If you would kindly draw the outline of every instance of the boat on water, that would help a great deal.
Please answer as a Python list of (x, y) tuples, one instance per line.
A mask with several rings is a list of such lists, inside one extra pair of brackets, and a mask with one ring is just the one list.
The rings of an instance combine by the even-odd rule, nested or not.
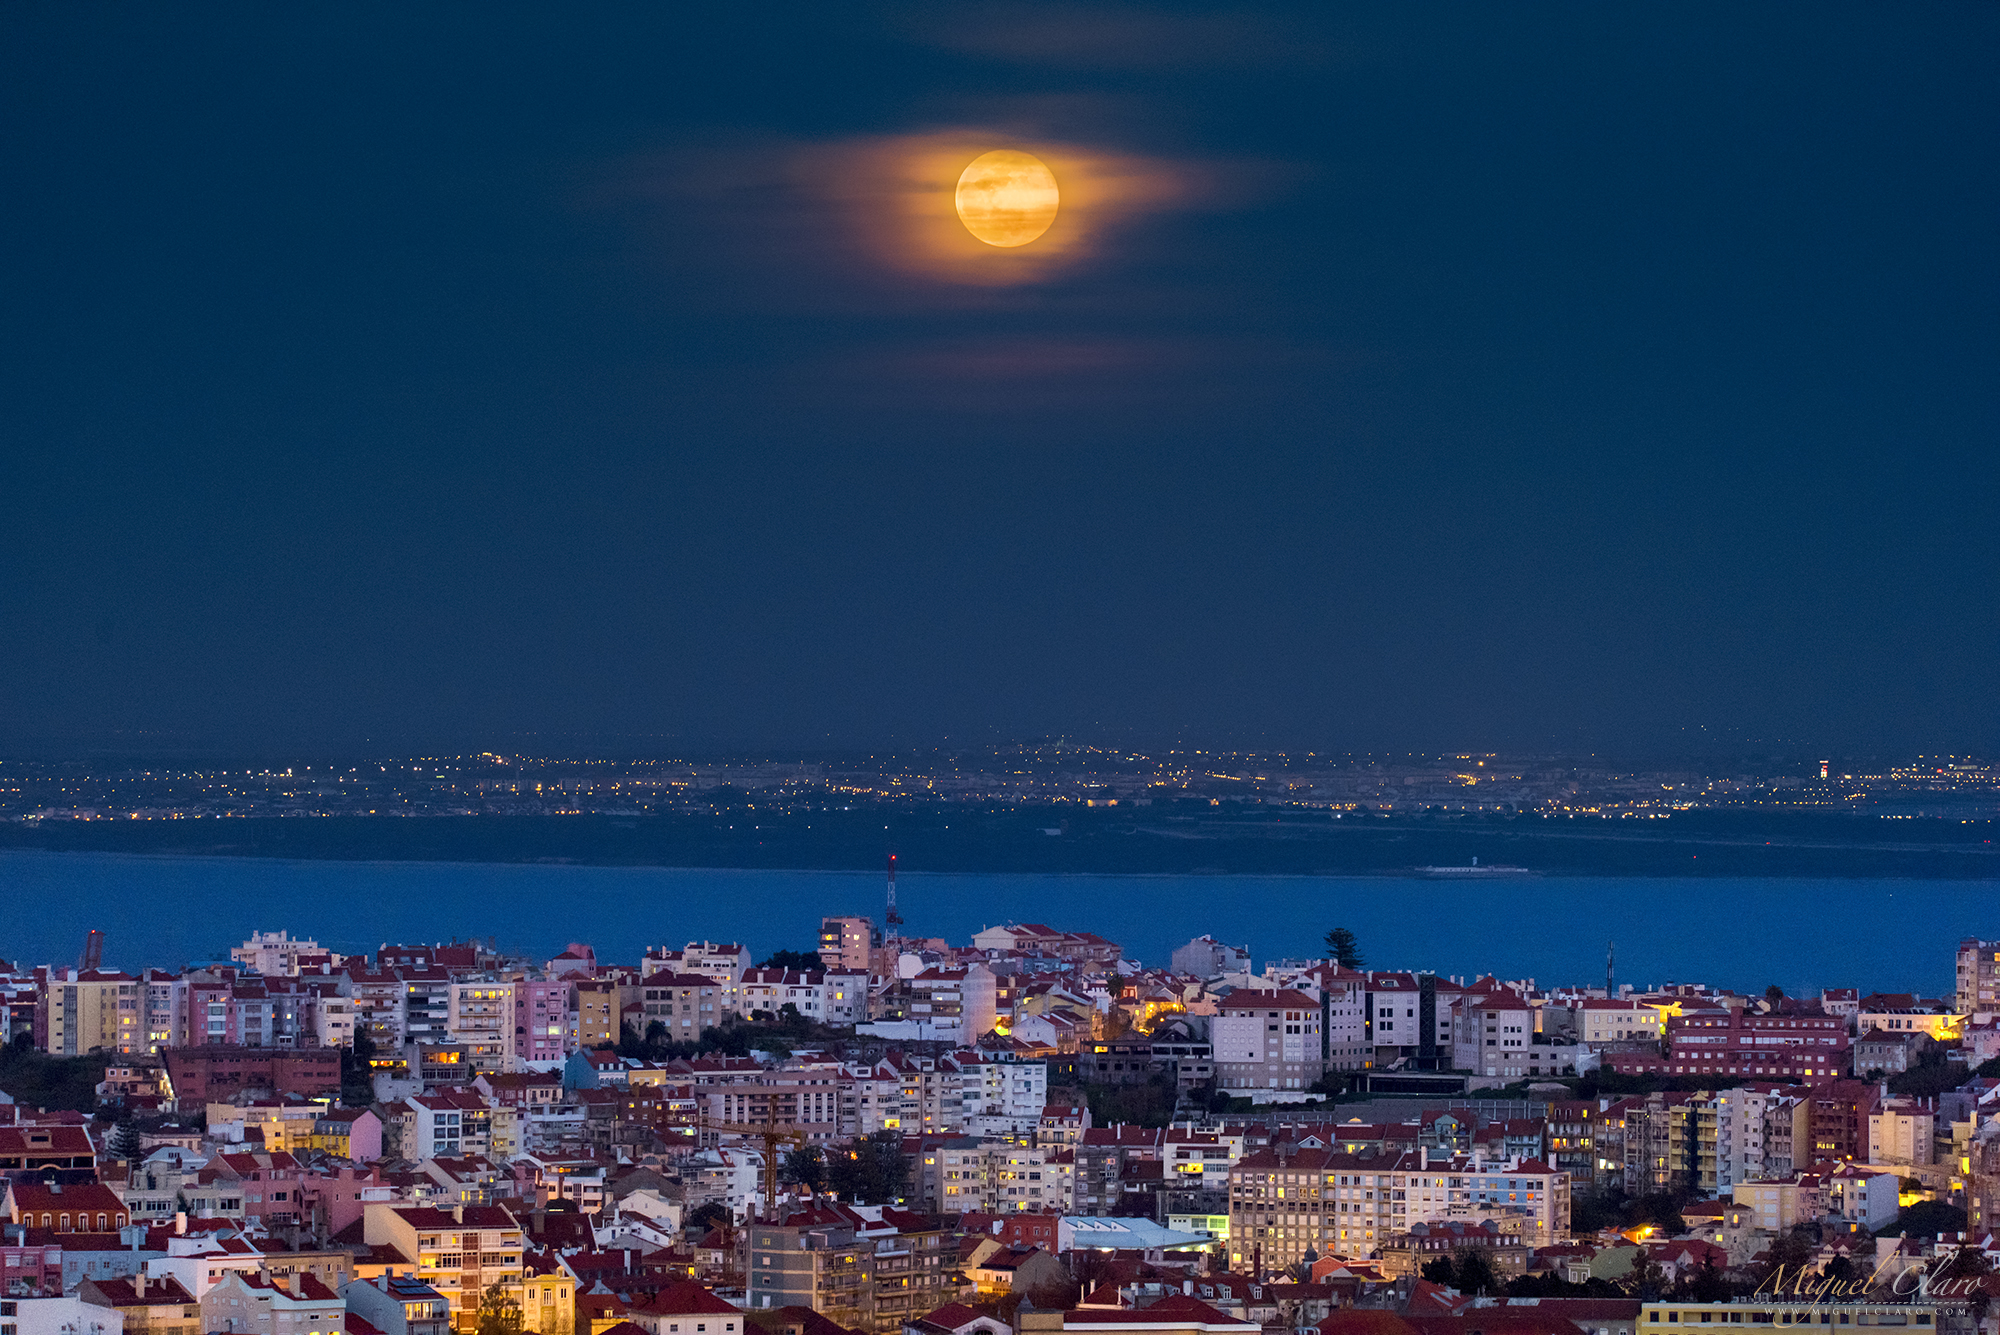
[(1469, 866), (1420, 866), (1412, 869), (1416, 874), (1433, 879), (1467, 879), (1534, 876), (1541, 873), (1523, 867), (1499, 864), (1482, 864), (1475, 857)]

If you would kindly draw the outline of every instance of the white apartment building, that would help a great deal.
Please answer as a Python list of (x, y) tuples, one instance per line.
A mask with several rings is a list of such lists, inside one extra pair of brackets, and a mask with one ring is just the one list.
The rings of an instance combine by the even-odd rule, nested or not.
[(1269, 992), (1240, 989), (1219, 1001), (1211, 1032), (1218, 1086), (1230, 1090), (1305, 1090), (1317, 1082), (1326, 1069), (1320, 1030), (1320, 1005), (1316, 999), (1291, 988)]
[(733, 1015), (747, 1015), (751, 1007), (744, 1004), (741, 987), (744, 976), (751, 966), (752, 958), (748, 948), (738, 943), (714, 943), (703, 941), (688, 943), (681, 951), (648, 952), (641, 973), (650, 973), (656, 970), (704, 977), (713, 981), (717, 988), (716, 1000), (718, 1017), (713, 1023)]
[(469, 1061), (476, 1071), (499, 1073), (510, 1069), (515, 1049), (515, 1012), (513, 983), (490, 979), (452, 981), (449, 985), (447, 1029), (448, 1041), (467, 1045)]
[(1457, 999), (1456, 1041), (1453, 1046), (1453, 1067), (1509, 1081), (1520, 1079), (1530, 1074), (1529, 1048), (1534, 1032), (1534, 1016), (1530, 1004), (1517, 993), (1505, 988), (1486, 992), (1467, 992)]
[(299, 956), (304, 955), (325, 955), (329, 953), (314, 940), (294, 940), (285, 932), (253, 931), (251, 939), (230, 951), (231, 960), (266, 978), (296, 976), (300, 973)]
[(746, 1015), (762, 1010), (776, 1015), (787, 1003), (793, 1005), (804, 1018), (829, 1025), (851, 1025), (866, 1019), (868, 976), (866, 972), (805, 970), (746, 969), (738, 986), (739, 1003)]

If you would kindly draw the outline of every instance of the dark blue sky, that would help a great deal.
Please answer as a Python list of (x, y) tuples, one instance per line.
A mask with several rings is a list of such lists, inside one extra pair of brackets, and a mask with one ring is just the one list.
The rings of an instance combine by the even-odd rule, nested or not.
[[(2000, 271), (2000, 8), (1966, 5), (1379, 7), (766, 6), (133, 8), (17, 3), (0, 18), (0, 744), (476, 747), (531, 734), (784, 747), (1068, 732), (1302, 748), (1563, 745), (1676, 748), (1702, 732), (1831, 748), (1969, 749), (1998, 743)], [(1100, 173), (1107, 201), (1058, 216), (1061, 262), (1004, 285), (926, 266), (903, 165), (964, 143), (1025, 148)]]

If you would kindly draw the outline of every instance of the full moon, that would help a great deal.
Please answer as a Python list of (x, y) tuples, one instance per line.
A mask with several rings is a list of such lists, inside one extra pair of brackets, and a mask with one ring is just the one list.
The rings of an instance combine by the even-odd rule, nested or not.
[(1060, 203), (1057, 182), (1047, 165), (1032, 155), (1014, 150), (994, 150), (975, 159), (963, 170), (956, 188), (956, 212), (969, 232), (983, 243), (998, 247), (1016, 247), (1028, 244), (1043, 235), (1053, 223)]

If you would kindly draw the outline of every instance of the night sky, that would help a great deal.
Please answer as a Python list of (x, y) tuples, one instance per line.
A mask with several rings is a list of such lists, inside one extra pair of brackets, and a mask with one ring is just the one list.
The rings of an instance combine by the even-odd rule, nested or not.
[[(0, 14), (0, 743), (16, 748), (610, 745), (618, 749), (931, 745), (1052, 734), (1281, 748), (1684, 747), (1719, 736), (1827, 747), (1967, 750), (1999, 744), (2000, 10), (1991, 4), (1140, 7), (1038, 5), (124, 6), (19, 3)], [(1002, 255), (959, 230), (934, 179), (992, 147), (1037, 152), (1056, 170), (1065, 205), (1045, 240)]]

